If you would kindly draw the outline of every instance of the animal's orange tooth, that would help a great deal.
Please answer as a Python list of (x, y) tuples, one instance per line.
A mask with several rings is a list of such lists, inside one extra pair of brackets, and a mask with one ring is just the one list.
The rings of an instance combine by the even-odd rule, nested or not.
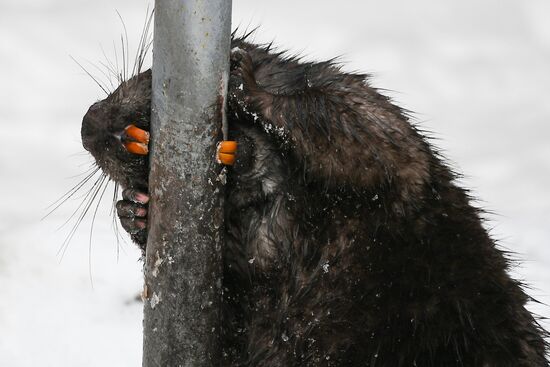
[(128, 125), (125, 129), (126, 134), (140, 143), (147, 144), (149, 143), (149, 136), (150, 138), (149, 132), (146, 131), (135, 126), (136, 125), (130, 124), (132, 125)]
[(219, 152), (218, 154), (218, 158), (219, 162), (225, 165), (233, 165), (235, 161), (235, 155), (233, 154), (223, 153)]
[(126, 142), (124, 145), (127, 150), (131, 153), (141, 155), (147, 155), (148, 153), (148, 148), (145, 144), (137, 142)]
[(219, 143), (218, 150), (221, 153), (235, 153), (237, 150), (237, 145), (238, 145), (236, 141), (222, 141)]

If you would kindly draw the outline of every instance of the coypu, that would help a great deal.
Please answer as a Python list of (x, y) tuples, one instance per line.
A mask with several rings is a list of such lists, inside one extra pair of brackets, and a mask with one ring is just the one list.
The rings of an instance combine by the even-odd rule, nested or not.
[[(226, 194), (226, 246), (224, 250), (223, 366), (547, 366), (545, 332), (525, 306), (530, 299), (522, 289), (522, 284), (509, 276), (510, 261), (483, 227), (482, 211), (472, 205), (468, 191), (456, 185), (456, 175), (410, 120), (406, 112), (370, 86), (366, 75), (343, 72), (336, 62), (306, 63), (272, 50), (270, 45), (255, 45), (242, 38), (232, 39), (231, 70), (228, 98), (230, 138), (240, 143), (234, 164), (229, 169)], [(147, 234), (147, 149), (151, 95), (151, 70), (146, 70), (125, 81), (104, 100), (91, 106), (82, 123), (82, 143), (105, 173), (124, 188), (123, 199), (116, 204), (122, 225), (144, 251)], [(221, 162), (234, 163), (223, 154), (233, 153), (235, 148), (222, 144), (218, 154)]]

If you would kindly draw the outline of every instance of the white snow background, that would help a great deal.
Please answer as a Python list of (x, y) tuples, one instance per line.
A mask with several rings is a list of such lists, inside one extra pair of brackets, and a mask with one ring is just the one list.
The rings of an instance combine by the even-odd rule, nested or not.
[[(122, 29), (114, 9), (122, 13), (132, 45), (137, 46), (148, 2), (143, 0), (0, 0), (0, 367), (44, 366), (138, 366), (141, 362), (142, 304), (134, 299), (141, 288), (139, 253), (131, 243), (122, 243), (119, 257), (109, 214), (112, 195), (109, 190), (99, 209), (89, 253), (90, 217), (75, 235), (62, 260), (56, 254), (71, 226), (57, 230), (82, 201), (82, 194), (69, 201), (42, 222), (46, 207), (76, 183), (90, 160), (80, 145), (80, 122), (88, 107), (103, 94), (68, 56), (72, 55), (98, 74), (85, 60), (96, 62), (102, 60), (101, 44), (112, 58), (112, 41), (119, 42)], [(550, 265), (550, 67), (550, 2), (546, 0), (476, 0), (356, 1), (283, 0), (273, 1), (234, 0), (233, 25), (261, 26), (255, 35), (258, 42), (275, 40), (277, 45), (319, 60), (342, 54), (348, 70), (372, 72), (376, 86), (388, 89), (400, 105), (417, 112), (418, 121), (439, 139), (435, 142), (459, 171), (466, 174), (463, 184), (472, 189), (481, 206), (493, 212), (488, 223), (502, 247), (515, 252), (522, 263), (512, 273), (530, 285), (529, 294), (546, 304), (530, 304), (530, 309), (542, 316), (550, 315)]]

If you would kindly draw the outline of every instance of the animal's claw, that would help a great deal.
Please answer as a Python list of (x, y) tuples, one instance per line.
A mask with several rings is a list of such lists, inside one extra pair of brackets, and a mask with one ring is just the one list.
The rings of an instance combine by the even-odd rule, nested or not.
[(235, 155), (237, 151), (237, 141), (221, 141), (217, 147), (217, 159), (219, 163), (226, 165), (233, 165), (235, 161)]

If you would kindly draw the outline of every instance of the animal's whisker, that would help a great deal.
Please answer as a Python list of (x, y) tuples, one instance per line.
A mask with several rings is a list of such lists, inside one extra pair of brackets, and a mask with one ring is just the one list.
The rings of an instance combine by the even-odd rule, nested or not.
[(50, 215), (69, 199), (85, 185), (100, 169), (98, 166), (92, 172), (85, 177), (78, 183), (70, 189), (63, 195), (58, 199), (47, 207), (46, 209), (53, 208), (45, 216), (41, 218), (42, 220), (46, 218)]
[(90, 188), (83, 196), (83, 198), (80, 203), (65, 222), (56, 229), (59, 230), (69, 223), (71, 220), (78, 212), (82, 207), (84, 207), (87, 202), (87, 201), (93, 194), (96, 188), (99, 184), (100, 183), (102, 183), (106, 176), (103, 172), (101, 174)]
[[(109, 92), (109, 94), (116, 88), (112, 80), (111, 75), (110, 75), (103, 69), (94, 63), (88, 60), (84, 60), (93, 67), (106, 78), (108, 82), (103, 81), (103, 84)], [(107, 82), (109, 83), (111, 89), (107, 88)]]
[(115, 58), (115, 66), (116, 66), (115, 70), (117, 71), (117, 75), (118, 83), (120, 84), (125, 80), (123, 80), (119, 65), (119, 61), (117, 49), (115, 41), (113, 41), (113, 47)]
[(103, 189), (97, 201), (95, 209), (93, 213), (91, 222), (89, 235), (88, 252), (88, 258), (89, 276), (90, 282), (93, 289), (92, 263), (92, 248), (93, 230), (97, 213), (104, 195), (106, 190), (108, 187), (109, 180), (107, 179), (103, 185)]
[(73, 153), (68, 155), (67, 157), (73, 158), (74, 157), (85, 156), (89, 156), (89, 153), (85, 151), (78, 151), (80, 152)]
[(144, 24), (138, 46), (134, 63), (132, 74), (134, 76), (140, 73), (149, 47), (148, 46), (150, 34), (150, 27), (152, 23), (154, 13), (154, 9), (150, 12), (148, 6)]
[[(116, 71), (112, 69), (110, 65), (102, 61), (99, 61), (99, 64), (104, 67), (107, 71), (108, 78), (113, 90), (115, 90), (118, 86), (118, 78), (117, 73)], [(115, 85), (113, 82), (112, 78), (115, 78), (115, 80), (117, 84)]]
[(82, 167), (87, 165), (91, 168), (93, 168), (97, 167), (97, 165), (95, 161), (89, 160), (90, 161), (80, 163), (77, 167), (81, 168)]
[(128, 62), (129, 46), (127, 28), (123, 19), (121, 15), (117, 10), (116, 12), (120, 20), (123, 27), (124, 33), (124, 35), (121, 35), (122, 56), (123, 58), (122, 63), (123, 61), (123, 79), (124, 81), (128, 80), (128, 72), (129, 66)]
[(96, 169), (96, 167), (95, 163), (91, 162), (89, 162), (87, 163), (91, 166), (83, 172), (72, 176), (68, 176), (67, 179), (73, 179), (81, 177), (87, 175), (92, 171)]
[(108, 88), (107, 88), (100, 83), (98, 79), (91, 74), (87, 69), (72, 56), (70, 54), (70, 58), (87, 74), (102, 90), (107, 96), (111, 93), (108, 92)]
[(91, 194), (83, 201), (85, 203), (81, 212), (72, 228), (65, 239), (57, 253), (58, 256), (60, 256), (60, 260), (62, 260), (65, 254), (69, 244), (80, 225), (93, 204), (95, 199), (101, 190), (103, 184), (108, 177), (103, 173), (99, 180), (95, 183), (93, 187), (90, 191)]
[(112, 227), (115, 234), (116, 242), (116, 248), (117, 262), (120, 258), (120, 251), (125, 249), (121, 246), (121, 241), (127, 244), (125, 238), (123, 237), (119, 228), (117, 219), (118, 217), (116, 208), (116, 204), (118, 200), (118, 194), (120, 190), (120, 185), (115, 182), (115, 186), (113, 192), (113, 199), (111, 211), (112, 223)]
[(120, 84), (120, 83), (117, 66), (109, 59), (106, 53), (104, 47), (100, 46), (105, 62), (100, 62), (103, 66), (107, 68), (113, 77), (116, 78), (117, 83)]
[(121, 39), (122, 57), (122, 74), (121, 72), (123, 82), (127, 80), (126, 61), (126, 55), (124, 43), (124, 39), (122, 35), (121, 34)]
[(118, 230), (117, 215), (116, 204), (118, 200), (118, 195), (119, 187), (118, 183), (115, 182), (113, 193), (113, 196), (111, 209), (112, 227), (114, 231), (116, 240), (116, 250), (117, 262), (119, 261), (120, 255), (120, 242), (119, 237), (120, 235)]

